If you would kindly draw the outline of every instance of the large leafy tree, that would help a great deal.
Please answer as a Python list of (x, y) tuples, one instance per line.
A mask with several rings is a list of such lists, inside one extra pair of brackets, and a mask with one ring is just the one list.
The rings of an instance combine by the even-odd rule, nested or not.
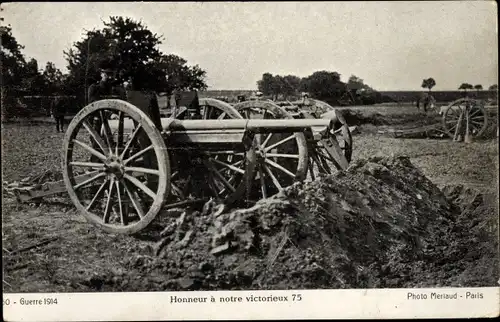
[(183, 90), (189, 90), (206, 89), (207, 87), (204, 80), (206, 72), (199, 67), (198, 65), (192, 66), (187, 65), (187, 61), (181, 57), (171, 54), (167, 55), (162, 55), (158, 61), (151, 62), (149, 65), (153, 73), (157, 73), (155, 77), (160, 84), (160, 89), (167, 93), (172, 93), (174, 89)]
[(104, 60), (113, 63), (119, 72), (118, 81), (126, 81), (131, 80), (133, 88), (137, 90), (149, 90), (171, 94), (172, 88), (185, 89), (206, 89), (206, 84), (204, 80), (205, 72), (198, 66), (190, 67), (184, 59), (174, 55), (165, 55), (159, 49), (163, 37), (152, 32), (141, 22), (128, 18), (112, 16), (102, 29), (87, 31), (83, 34), (83, 39), (73, 44), (72, 48), (64, 52), (68, 63), (69, 75), (67, 80), (75, 95), (83, 95), (90, 84), (99, 80), (99, 66)]
[(21, 113), (20, 107), (15, 97), (21, 93), (25, 84), (23, 81), (25, 75), (26, 63), (25, 59), (21, 51), (25, 47), (18, 43), (16, 39), (12, 34), (12, 30), (10, 26), (0, 26), (1, 40), (0, 52), (1, 70), (2, 75), (1, 80), (1, 108), (2, 120)]
[(1, 49), (0, 54), (2, 73), (2, 88), (9, 89), (19, 88), (21, 86), (24, 70), (26, 66), (26, 61), (21, 51), (25, 46), (20, 45), (12, 34), (12, 30), (10, 26), (0, 26), (1, 40)]
[(292, 75), (287, 75), (282, 78), (283, 82), (283, 86), (282, 90), (286, 100), (288, 96), (296, 95), (299, 89), (301, 79), (299, 77)]
[(336, 72), (322, 71), (317, 71), (311, 75), (301, 80), (300, 90), (305, 92), (309, 92), (311, 96), (321, 100), (336, 98), (340, 96), (345, 90), (345, 83), (340, 81), (340, 74)]

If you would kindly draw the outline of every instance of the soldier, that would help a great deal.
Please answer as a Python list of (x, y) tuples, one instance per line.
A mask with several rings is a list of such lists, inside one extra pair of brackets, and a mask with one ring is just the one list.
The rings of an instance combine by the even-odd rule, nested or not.
[(64, 119), (66, 111), (66, 103), (61, 98), (56, 96), (52, 102), (51, 113), (56, 122), (56, 131), (59, 132), (64, 132), (63, 128), (64, 124)]
[(91, 85), (88, 90), (88, 102), (91, 103), (95, 101), (107, 98), (117, 98), (121, 99), (126, 100), (126, 93), (124, 87), (116, 79), (116, 67), (111, 63), (107, 61), (101, 64), (101, 80), (98, 82)]
[[(110, 61), (105, 61), (100, 65), (101, 76), (101, 80), (98, 82), (91, 85), (88, 90), (88, 104), (99, 100), (112, 98), (125, 100), (127, 99), (126, 92), (122, 84), (120, 84), (116, 78), (116, 68)], [(102, 122), (98, 116), (94, 120), (93, 126), (99, 134), (101, 132)], [(91, 140), (93, 148), (98, 150), (98, 145), (92, 138)], [(92, 155), (91, 162), (98, 162), (98, 158)]]
[(307, 105), (309, 102), (309, 94), (305, 92), (302, 92), (301, 97), (302, 95), (302, 104)]

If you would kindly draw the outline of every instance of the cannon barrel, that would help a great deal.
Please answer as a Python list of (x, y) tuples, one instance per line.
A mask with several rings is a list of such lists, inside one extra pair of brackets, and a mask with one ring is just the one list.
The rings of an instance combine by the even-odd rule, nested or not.
[[(161, 123), (163, 132), (171, 147), (180, 147), (185, 148), (190, 145), (196, 146), (201, 144), (207, 149), (217, 149), (221, 147), (236, 146), (240, 145), (244, 140), (245, 136), (251, 136), (254, 134), (278, 133), (311, 131), (314, 138), (319, 139), (328, 131), (332, 129), (334, 124), (333, 120), (329, 118), (315, 119), (236, 119), (214, 120), (182, 120), (170, 118), (161, 118)], [(124, 132), (132, 132), (134, 128), (133, 120), (124, 118), (123, 123)], [(113, 132), (118, 129), (118, 120), (109, 120), (109, 125)]]
[[(329, 119), (241, 119), (215, 120), (181, 120), (169, 118), (162, 118), (161, 123), (163, 131), (169, 132), (186, 131), (207, 131), (228, 130), (251, 131), (257, 133), (286, 132), (297, 132), (307, 128), (324, 129), (331, 126), (333, 121)], [(132, 119), (124, 119), (124, 130), (129, 131), (133, 129), (134, 125)], [(112, 130), (118, 129), (118, 120), (109, 120), (109, 125)]]
[(192, 120), (162, 119), (162, 128), (167, 131), (212, 130), (236, 130), (251, 131), (257, 133), (286, 132), (297, 132), (307, 128), (320, 127), (323, 129), (332, 125), (330, 119), (241, 119), (219, 120)]

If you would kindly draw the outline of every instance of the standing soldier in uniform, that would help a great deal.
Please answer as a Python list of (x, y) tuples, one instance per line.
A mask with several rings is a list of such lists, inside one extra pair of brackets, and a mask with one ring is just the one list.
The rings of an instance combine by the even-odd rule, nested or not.
[(51, 113), (56, 122), (56, 131), (59, 132), (64, 132), (64, 119), (66, 111), (66, 102), (62, 99), (61, 98), (56, 96), (53, 101), (52, 104)]

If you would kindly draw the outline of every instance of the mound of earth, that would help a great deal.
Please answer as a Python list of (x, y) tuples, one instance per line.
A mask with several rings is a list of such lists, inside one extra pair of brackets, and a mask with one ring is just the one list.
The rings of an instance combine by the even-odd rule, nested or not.
[(495, 232), (498, 228), (493, 209), (485, 208), (481, 195), (465, 188), (447, 187), (441, 191), (404, 157), (393, 158), (374, 158), (354, 162), (347, 172), (325, 177), (313, 182), (297, 183), (271, 198), (260, 201), (249, 209), (226, 210), (223, 205), (208, 202), (202, 211), (185, 211), (163, 228), (162, 239), (154, 249), (124, 259), (125, 272), (96, 277), (100, 290), (129, 290), (140, 291), (163, 290), (282, 289), (391, 288), (457, 286), (495, 286), (498, 279), (498, 240)]

